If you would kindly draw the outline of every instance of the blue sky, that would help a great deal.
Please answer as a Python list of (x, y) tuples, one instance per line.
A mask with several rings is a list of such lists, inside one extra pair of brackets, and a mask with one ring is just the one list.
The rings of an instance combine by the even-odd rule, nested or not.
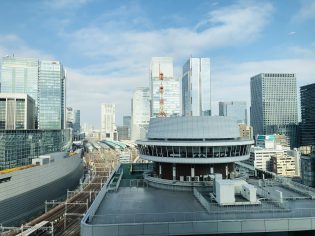
[(100, 103), (115, 103), (117, 112), (116, 117), (119, 125), (124, 114), (130, 114), (130, 100), (134, 89), (139, 86), (148, 86), (150, 58), (154, 56), (170, 56), (174, 58), (175, 75), (180, 77), (182, 64), (190, 57), (211, 57), (212, 94), (213, 108), (216, 114), (217, 101), (244, 100), (250, 103), (249, 80), (251, 76), (264, 72), (288, 72), (297, 74), (298, 86), (315, 82), (315, 0), (287, 1), (231, 1), (174, 0), (170, 1), (144, 0), (138, 1), (74, 0), (38, 0), (10, 0), (1, 2), (0, 13), (0, 56), (10, 55), (14, 53), (16, 57), (36, 57), (42, 59), (56, 59), (63, 63), (67, 71), (67, 105), (81, 110), (81, 121), (100, 127)]

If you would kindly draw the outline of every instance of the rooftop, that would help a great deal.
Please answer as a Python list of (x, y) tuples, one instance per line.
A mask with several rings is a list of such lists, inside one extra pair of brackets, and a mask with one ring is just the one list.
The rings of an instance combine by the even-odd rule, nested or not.
[[(224, 233), (265, 232), (274, 231), (303, 230), (315, 229), (315, 205), (315, 190), (310, 188), (305, 188), (301, 185), (291, 184), (285, 180), (282, 182), (276, 179), (264, 181), (256, 179), (252, 179), (248, 182), (257, 188), (257, 194), (261, 204), (253, 205), (237, 205), (221, 206), (213, 200), (212, 187), (203, 188), (194, 188), (194, 192), (187, 192), (159, 189), (148, 186), (143, 179), (132, 179), (132, 174), (128, 173), (128, 179), (123, 177), (117, 191), (102, 191), (104, 195), (98, 197), (99, 202), (92, 205), (81, 224), (82, 235), (102, 235), (95, 232), (107, 232), (111, 235), (150, 235), (144, 231), (154, 232), (158, 235), (184, 235)], [(283, 202), (276, 201), (278, 191), (282, 192)], [(237, 195), (238, 202), (243, 200)], [(227, 224), (223, 227), (219, 225)], [(84, 232), (93, 232), (89, 234)]]
[(179, 140), (188, 139), (235, 139), (240, 137), (239, 127), (236, 121), (230, 118), (221, 116), (192, 116), (190, 117), (174, 117), (158, 118), (154, 118), (150, 120), (148, 132), (147, 137), (149, 139), (181, 139)]

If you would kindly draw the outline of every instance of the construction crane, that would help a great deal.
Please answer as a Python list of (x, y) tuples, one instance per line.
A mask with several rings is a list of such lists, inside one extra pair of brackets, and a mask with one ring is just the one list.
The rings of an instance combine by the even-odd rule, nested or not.
[(160, 65), (159, 68), (159, 72), (160, 88), (160, 105), (159, 114), (158, 112), (157, 117), (165, 117), (167, 116), (165, 112), (164, 111), (164, 90), (163, 83), (164, 77), (162, 72), (160, 72)]

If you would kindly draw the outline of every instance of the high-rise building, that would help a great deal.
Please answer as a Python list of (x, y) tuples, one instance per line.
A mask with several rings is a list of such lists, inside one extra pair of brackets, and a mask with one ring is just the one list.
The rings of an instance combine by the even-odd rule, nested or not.
[(116, 114), (115, 109), (115, 104), (102, 104), (101, 107), (101, 128), (102, 138), (104, 139), (108, 138), (109, 139), (117, 140), (117, 131), (115, 117)]
[(80, 133), (80, 110), (74, 110), (74, 120), (73, 127), (74, 133)]
[(187, 116), (211, 116), (211, 92), (210, 69), (210, 58), (189, 58), (183, 67), (182, 88), (182, 115)]
[(160, 110), (160, 87), (161, 83), (159, 74), (163, 72), (163, 91), (164, 111), (166, 114), (166, 116), (180, 116), (180, 83), (179, 78), (174, 77), (173, 70), (173, 59), (170, 57), (153, 57), (151, 61), (150, 70), (150, 85), (151, 107), (151, 117), (156, 117)]
[(240, 101), (232, 101), (230, 102), (219, 102), (219, 116), (227, 116), (232, 118), (236, 120), (239, 124), (244, 123), (242, 124), (247, 124), (247, 107), (246, 102)]
[(31, 58), (19, 58), (8, 56), (1, 58), (0, 76), (1, 80), (1, 93), (23, 93), (27, 94), (34, 99), (35, 103), (35, 126), (37, 127), (38, 120), (37, 116), (38, 116), (37, 112), (38, 102), (38, 88), (39, 66), (39, 60)]
[(129, 131), (128, 126), (124, 126), (124, 125), (122, 126), (117, 126), (118, 140), (128, 140), (129, 138), (128, 133)]
[(302, 118), (301, 125), (301, 145), (304, 146), (311, 146), (315, 147), (315, 83), (309, 85), (303, 86), (300, 89), (301, 101), (301, 120)]
[(0, 129), (12, 130), (16, 130), (35, 129), (35, 101), (30, 96), (26, 94), (16, 93), (0, 93)]
[(127, 126), (128, 128), (128, 138), (126, 139), (130, 139), (131, 137), (131, 116), (123, 116), (123, 126)]
[(150, 119), (150, 92), (149, 88), (144, 87), (140, 87), (135, 90), (135, 91), (133, 95), (131, 109), (132, 118), (131, 139), (133, 140), (137, 140), (143, 138), (145, 138), (147, 131), (148, 126)]
[(36, 114), (35, 127), (39, 129), (63, 129), (65, 126), (65, 72), (62, 65), (59, 61), (41, 61), (37, 59), (25, 58), (17, 58), (8, 56), (1, 59), (1, 92), (8, 93), (25, 93), (35, 100)]
[(285, 134), (289, 139), (291, 148), (297, 147), (297, 125), (298, 121), (297, 102), (296, 79), (295, 74), (289, 73), (262, 73), (264, 74), (259, 74), (251, 78), (250, 84), (251, 90), (251, 124), (253, 127), (255, 137), (258, 134)]
[(65, 72), (62, 64), (58, 61), (40, 61), (39, 66), (39, 74), (38, 97), (38, 129), (64, 129), (65, 125)]
[(66, 107), (66, 128), (73, 128), (74, 118), (74, 111), (72, 107)]
[(308, 186), (315, 187), (315, 152), (314, 152), (307, 155), (302, 155), (301, 158), (301, 175), (302, 183)]

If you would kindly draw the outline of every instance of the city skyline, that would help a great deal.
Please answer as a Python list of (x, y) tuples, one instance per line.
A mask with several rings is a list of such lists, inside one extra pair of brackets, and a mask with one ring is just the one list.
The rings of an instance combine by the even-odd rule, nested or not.
[[(271, 1), (258, 2), (246, 1), (236, 1), (231, 4), (227, 1), (200, 1), (197, 6), (194, 1), (151, 2), (147, 1), (116, 2), (59, 0), (54, 2), (46, 1), (39, 2), (33, 1), (19, 2), (19, 10), (13, 1), (3, 2), (1, 7), (0, 56), (13, 55), (17, 57), (31, 57), (43, 60), (52, 59), (61, 61), (67, 72), (68, 84), (67, 105), (80, 109), (82, 123), (87, 123), (100, 128), (100, 103), (116, 103), (117, 115), (117, 124), (121, 124), (123, 115), (130, 113), (130, 100), (135, 87), (148, 86), (150, 57), (161, 56), (171, 56), (174, 61), (174, 75), (181, 78), (181, 67), (190, 55), (194, 57), (211, 57), (211, 82), (212, 92), (211, 99), (215, 105), (218, 101), (243, 100), (250, 104), (249, 95), (250, 91), (249, 86), (250, 77), (262, 72), (275, 73), (296, 73), (298, 87), (314, 82), (315, 66), (315, 46), (314, 37), (315, 3), (310, 1), (281, 2)], [(12, 24), (7, 24), (4, 19), (12, 19)], [(213, 114), (217, 114), (216, 107), (212, 106)]]

